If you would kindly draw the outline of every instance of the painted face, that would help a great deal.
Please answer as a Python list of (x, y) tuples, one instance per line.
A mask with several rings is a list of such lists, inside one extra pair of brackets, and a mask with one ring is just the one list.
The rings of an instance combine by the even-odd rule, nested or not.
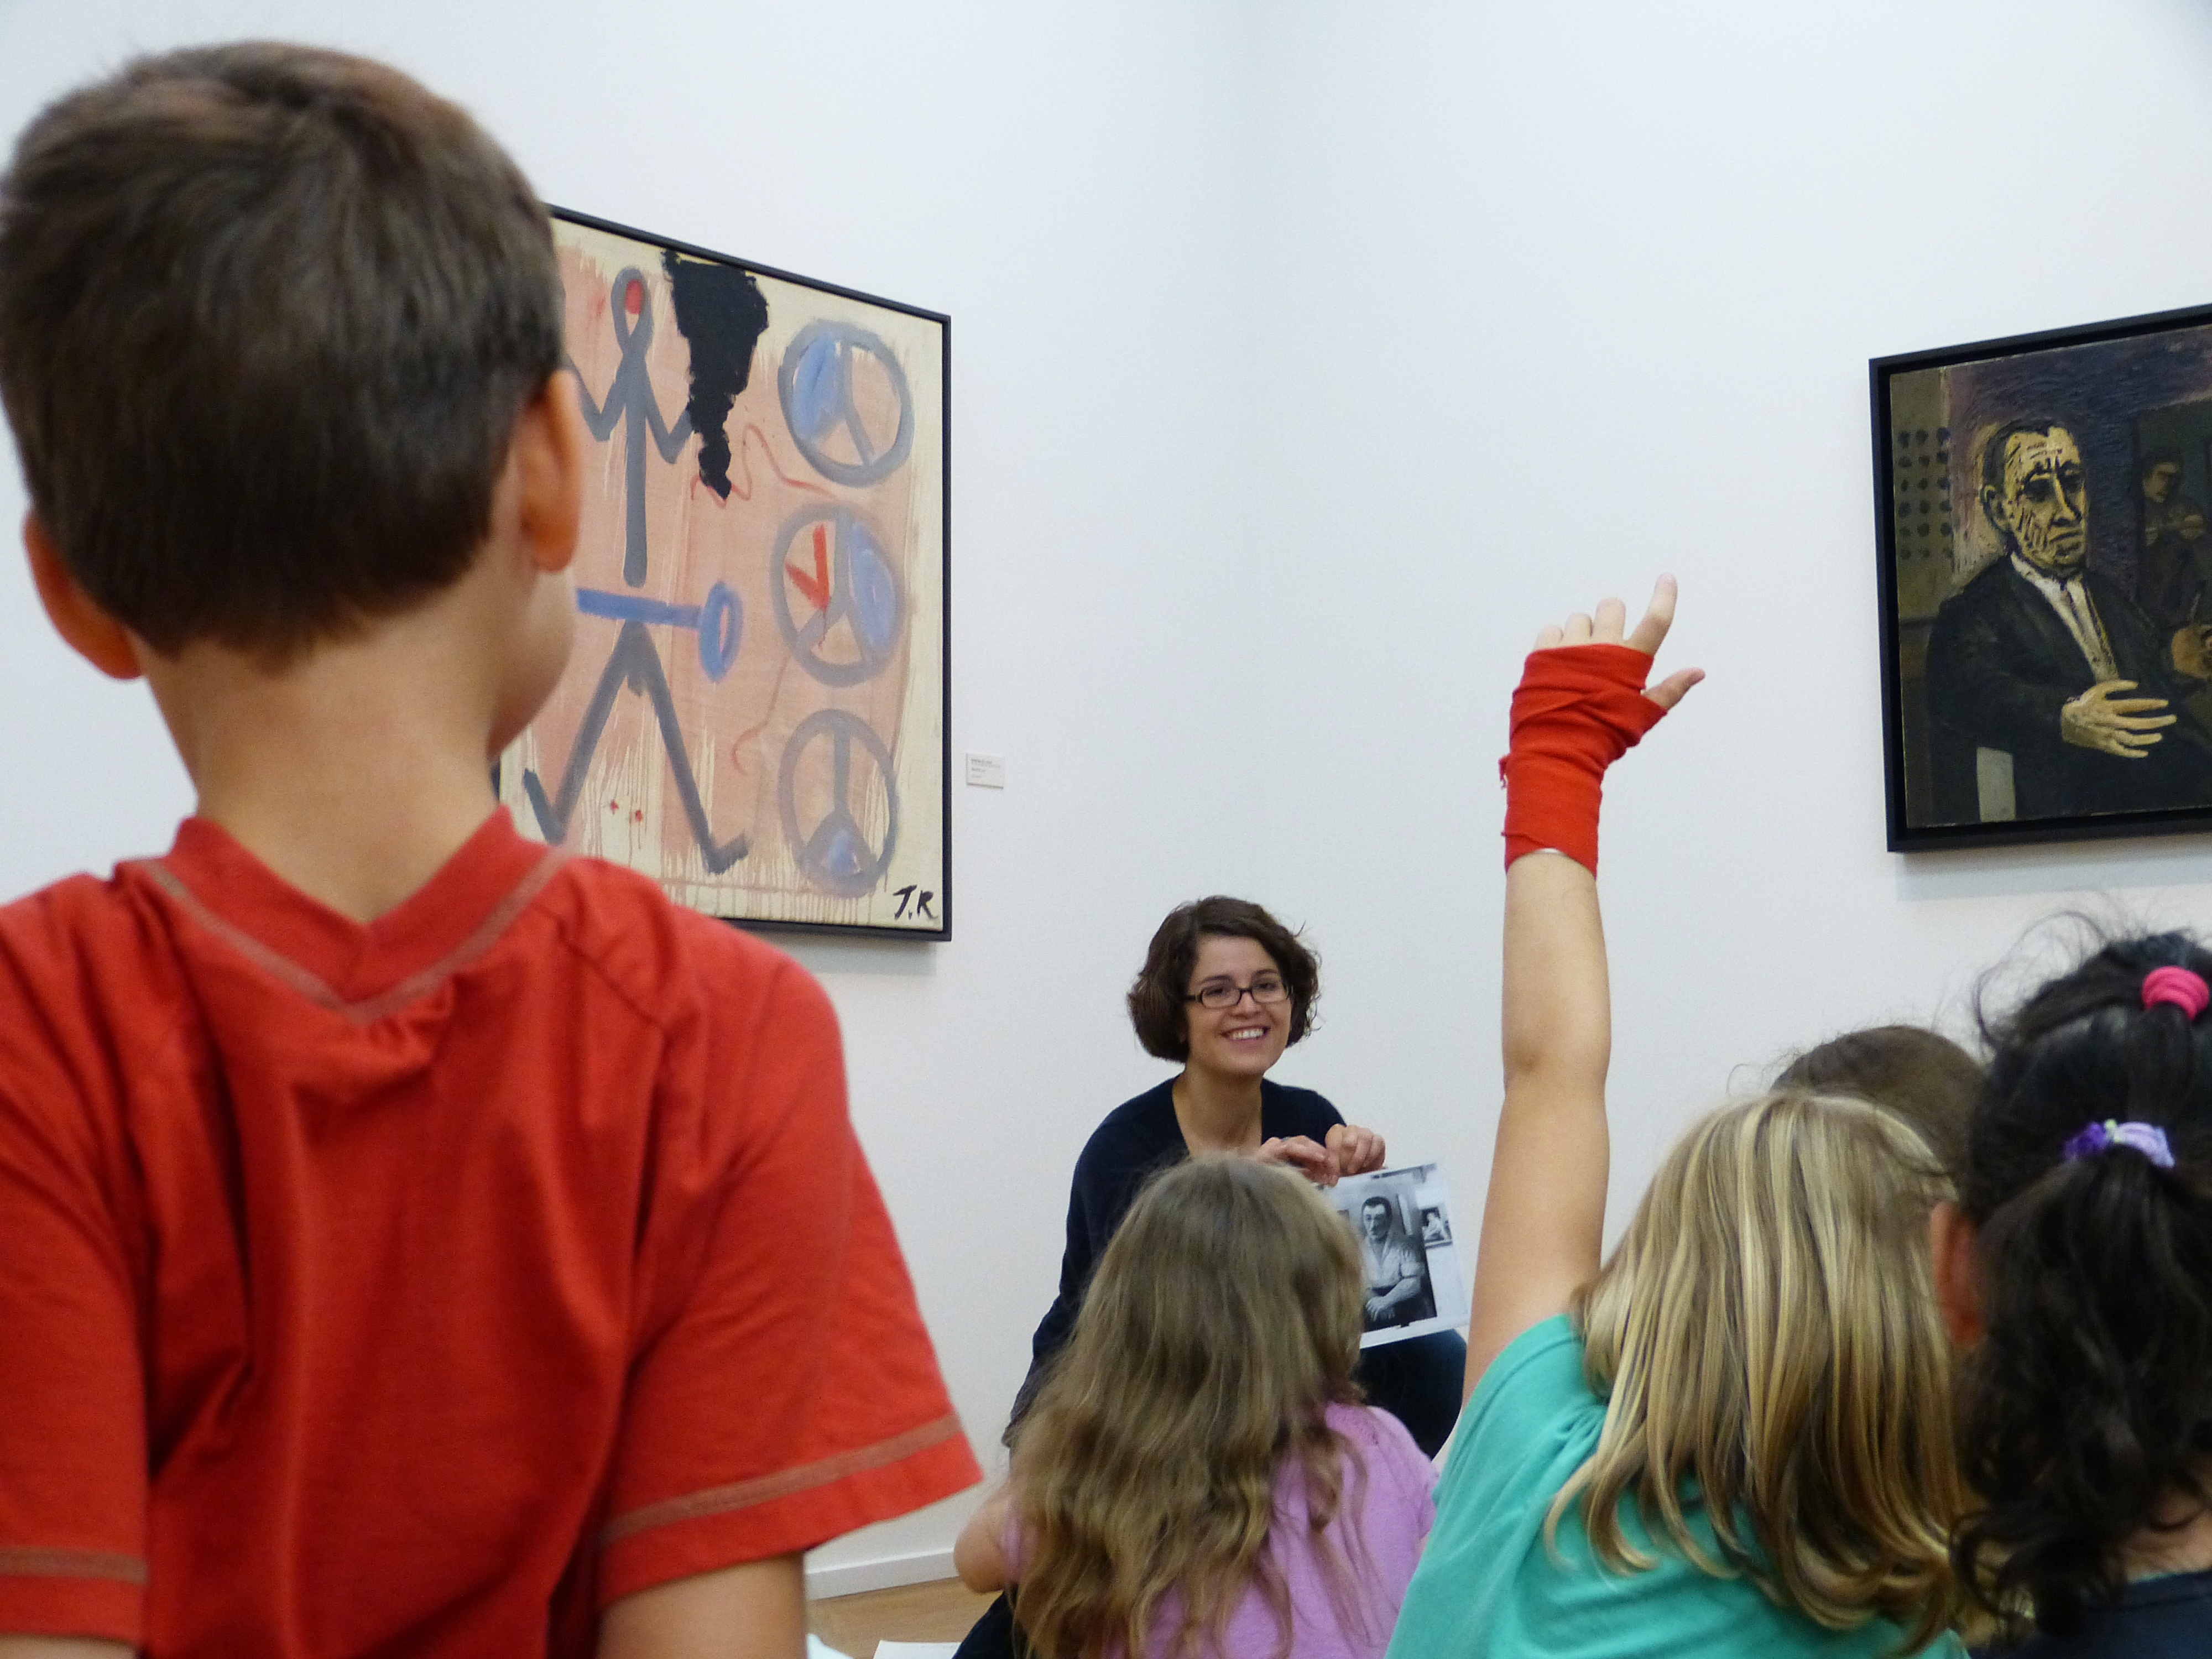
[(2176, 463), (2169, 460), (2156, 463), (2143, 477), (2143, 493), (2153, 502), (2162, 503), (2167, 499), (2181, 470)]
[(1984, 507), (1992, 521), (2034, 568), (2055, 576), (2070, 576), (2082, 567), (2087, 553), (2086, 482), (2079, 450), (2073, 435), (2064, 427), (2054, 426), (2044, 433), (2019, 433), (2008, 439), (2002, 492), (1984, 490)]
[(1389, 1209), (1387, 1204), (1381, 1200), (1370, 1200), (1362, 1208), (1362, 1218), (1368, 1239), (1380, 1243), (1387, 1233)]
[[(1231, 1006), (1216, 1010), (1193, 1000), (1185, 1003), (1190, 1067), (1234, 1078), (1258, 1078), (1280, 1058), (1288, 1042), (1294, 1005), (1291, 1000), (1261, 1005), (1249, 995), (1240, 995)], [(1279, 979), (1279, 969), (1271, 955), (1255, 941), (1246, 938), (1208, 936), (1200, 939), (1188, 989), (1194, 998), (1210, 982), (1248, 988), (1262, 978)]]

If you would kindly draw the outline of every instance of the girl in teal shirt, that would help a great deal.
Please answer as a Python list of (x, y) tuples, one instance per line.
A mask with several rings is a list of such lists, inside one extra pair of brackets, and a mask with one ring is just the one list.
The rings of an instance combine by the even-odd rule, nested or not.
[(1504, 1030), (1505, 1091), (1478, 1254), (1467, 1376), (1471, 1397), (1437, 1494), (1438, 1517), (1389, 1649), (1391, 1659), (1547, 1655), (1566, 1659), (1958, 1654), (1946, 1531), (1962, 1505), (1948, 1419), (1948, 1353), (1929, 1276), (1928, 1216), (1948, 1187), (1925, 1143), (1899, 1120), (1860, 1101), (1783, 1091), (1722, 1109), (1692, 1127), (1669, 1153), (1613, 1257), (1600, 1265), (1608, 1152), (1604, 1087), (1610, 1044), (1608, 984), (1595, 886), (1597, 805), (1602, 771), (1698, 682), (1694, 669), (1644, 686), (1673, 613), (1674, 584), (1665, 578), (1632, 635), (1618, 599), (1542, 632), (1515, 700), (1508, 802)]

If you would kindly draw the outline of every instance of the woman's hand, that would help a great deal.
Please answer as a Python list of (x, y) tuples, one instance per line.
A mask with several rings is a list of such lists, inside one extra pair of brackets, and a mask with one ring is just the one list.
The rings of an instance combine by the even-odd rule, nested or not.
[(1341, 1172), (1334, 1152), (1304, 1136), (1277, 1137), (1265, 1141), (1252, 1155), (1261, 1163), (1288, 1166), (1320, 1187), (1334, 1187)]
[(1363, 1174), (1383, 1167), (1388, 1155), (1384, 1137), (1373, 1130), (1345, 1122), (1330, 1127), (1326, 1137), (1328, 1149), (1334, 1156), (1338, 1176), (1342, 1177)]

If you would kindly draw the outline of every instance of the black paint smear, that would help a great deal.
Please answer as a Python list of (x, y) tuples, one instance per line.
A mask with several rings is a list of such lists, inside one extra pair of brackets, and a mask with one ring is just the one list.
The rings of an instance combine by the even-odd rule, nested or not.
[(751, 273), (732, 264), (683, 258), (672, 250), (663, 253), (676, 324), (690, 345), (690, 396), (688, 409), (692, 428), (700, 437), (699, 468), (702, 479), (725, 501), (730, 496), (732, 450), (726, 427), (734, 400), (747, 386), (754, 351), (769, 320), (768, 303)]

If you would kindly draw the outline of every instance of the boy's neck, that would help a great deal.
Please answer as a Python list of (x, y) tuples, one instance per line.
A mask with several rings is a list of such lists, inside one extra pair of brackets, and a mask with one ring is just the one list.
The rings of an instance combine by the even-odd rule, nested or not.
[(494, 810), (489, 769), (500, 722), (501, 667), (470, 627), (469, 578), (460, 586), (397, 617), (374, 622), (355, 637), (314, 645), (300, 659), (276, 670), (248, 654), (202, 643), (147, 666), (148, 678), (198, 793), (198, 814), (222, 829), (291, 886), (340, 914), (365, 923), (398, 907), (427, 883)]

